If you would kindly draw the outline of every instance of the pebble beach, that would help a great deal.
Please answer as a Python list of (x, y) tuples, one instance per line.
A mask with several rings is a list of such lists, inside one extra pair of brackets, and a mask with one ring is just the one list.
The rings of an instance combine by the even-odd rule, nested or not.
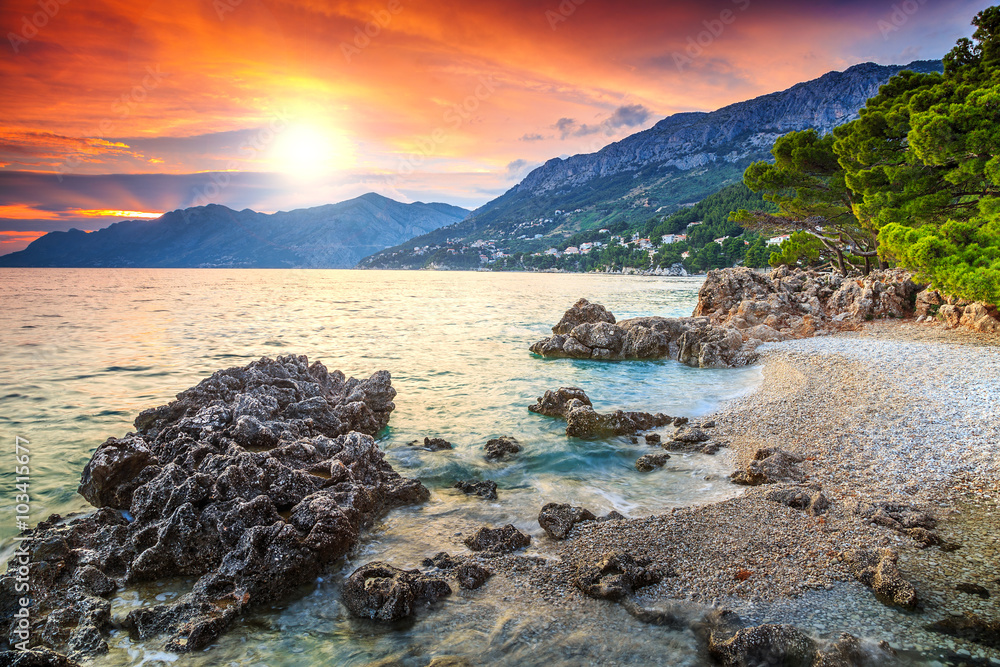
[[(1000, 397), (1000, 340), (935, 324), (869, 323), (857, 331), (764, 345), (760, 350), (764, 381), (754, 392), (730, 402), (714, 416), (713, 438), (726, 443), (736, 469), (748, 463), (759, 448), (776, 447), (801, 456), (807, 484), (817, 485), (830, 502), (830, 509), (819, 517), (765, 499), (767, 486), (734, 489), (734, 498), (644, 518), (580, 524), (558, 548), (559, 560), (543, 566), (514, 568), (504, 573), (513, 580), (514, 600), (536, 597), (587, 607), (594, 605), (571, 585), (576, 568), (613, 549), (647, 557), (674, 574), (638, 592), (636, 602), (648, 609), (675, 608), (679, 603), (732, 610), (751, 623), (789, 623), (831, 641), (844, 630), (874, 642), (885, 640), (910, 663), (1000, 665), (1000, 650), (927, 630), (925, 626), (946, 617), (971, 612), (991, 621), (1000, 617), (1000, 422), (996, 400)], [(885, 605), (853, 577), (839, 555), (848, 549), (890, 547), (899, 554), (899, 571), (915, 588), (921, 603), (916, 613)], [(915, 506), (937, 520), (936, 532), (949, 547), (923, 546), (905, 534), (869, 522), (858, 508), (879, 501)], [(985, 589), (988, 598), (957, 590), (958, 584), (974, 584)]]

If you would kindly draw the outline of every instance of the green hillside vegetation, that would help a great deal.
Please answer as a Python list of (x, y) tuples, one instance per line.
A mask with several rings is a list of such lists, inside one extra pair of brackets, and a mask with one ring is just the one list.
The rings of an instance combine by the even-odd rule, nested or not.
[[(519, 253), (505, 263), (505, 268), (558, 269), (573, 271), (603, 271), (608, 270), (666, 268), (679, 263), (690, 273), (740, 264), (758, 267), (766, 266), (771, 253), (758, 233), (745, 231), (740, 225), (730, 220), (731, 212), (750, 206), (770, 210), (777, 210), (742, 184), (732, 184), (692, 206), (683, 208), (670, 216), (654, 216), (632, 224), (623, 220), (608, 225), (605, 232), (595, 229), (578, 232), (551, 247), (561, 251), (587, 243), (599, 242), (605, 245), (585, 255), (541, 256)], [(685, 233), (687, 240), (664, 244), (662, 236)], [(648, 239), (653, 251), (637, 247), (637, 239)], [(728, 237), (720, 245), (713, 240)], [(681, 256), (686, 252), (691, 253), (687, 259)]]

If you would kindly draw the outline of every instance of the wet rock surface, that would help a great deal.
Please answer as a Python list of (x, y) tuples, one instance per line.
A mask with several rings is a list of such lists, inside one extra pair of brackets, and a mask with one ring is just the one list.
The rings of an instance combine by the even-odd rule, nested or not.
[(898, 554), (891, 549), (883, 548), (878, 550), (872, 549), (858, 549), (845, 551), (841, 556), (857, 580), (872, 589), (880, 600), (909, 610), (916, 609), (918, 602), (916, 592), (911, 584), (903, 578), (897, 567)]
[(610, 413), (600, 414), (593, 409), (591, 401), (582, 389), (575, 387), (561, 387), (554, 391), (546, 391), (544, 396), (537, 399), (536, 404), (529, 406), (529, 410), (538, 414), (566, 419), (567, 423), (566, 433), (570, 436), (589, 439), (628, 435), (633, 435), (641, 431), (664, 426), (673, 422), (674, 418), (663, 414), (654, 414), (620, 410)]
[(491, 554), (502, 554), (509, 553), (528, 546), (531, 541), (530, 536), (520, 532), (512, 524), (507, 524), (499, 528), (482, 527), (473, 535), (465, 539), (464, 543), (473, 551), (482, 551)]
[(1000, 620), (989, 620), (968, 612), (962, 616), (951, 616), (926, 626), (927, 630), (968, 640), (988, 647), (1000, 649)]
[(468, 590), (474, 590), (479, 588), (494, 574), (490, 570), (476, 563), (469, 562), (456, 567), (453, 573), (461, 588)]
[(450, 587), (444, 579), (423, 574), (418, 570), (403, 570), (381, 562), (373, 562), (362, 566), (353, 572), (344, 584), (342, 599), (349, 611), (357, 617), (388, 622), (400, 620), (414, 614), (420, 606), (430, 604), (453, 593)]
[(592, 521), (598, 518), (587, 509), (572, 506), (568, 504), (549, 503), (543, 506), (538, 517), (539, 524), (552, 539), (561, 540), (565, 539), (576, 524), (586, 521)]
[(475, 495), (488, 500), (497, 500), (497, 486), (496, 482), (489, 480), (478, 481), (472, 480), (470, 481), (457, 481), (453, 486), (468, 495)]
[(670, 455), (666, 453), (657, 453), (655, 454), (647, 454), (640, 457), (636, 462), (635, 466), (638, 471), (643, 472), (649, 472), (655, 469), (663, 467), (670, 458)]
[[(198, 650), (211, 642), (248, 608), (281, 599), (349, 551), (366, 525), (391, 508), (426, 500), (430, 493), (419, 482), (399, 476), (384, 459), (372, 436), (387, 425), (395, 394), (387, 371), (365, 380), (349, 379), (301, 356), (285, 356), (217, 372), (167, 405), (142, 412), (135, 421), (137, 432), (102, 443), (83, 472), (80, 493), (101, 510), (68, 523), (55, 516), (30, 531), (33, 564), (31, 576), (33, 635), (52, 648), (84, 655), (107, 651), (104, 637), (110, 626), (110, 604), (105, 598), (121, 586), (174, 577), (195, 578), (193, 589), (173, 603), (133, 611), (126, 622), (142, 636), (169, 635), (165, 645), (172, 651)], [(0, 596), (9, 595), (12, 570), (0, 582)], [(13, 623), (10, 611), (2, 620)]]
[(34, 649), (26, 651), (15, 650), (0, 652), (0, 667), (80, 667), (79, 663), (65, 656), (46, 649)]
[(424, 437), (423, 441), (417, 440), (409, 442), (408, 446), (421, 448), (430, 451), (450, 450), (454, 448), (451, 442), (441, 438)]
[(501, 437), (489, 440), (484, 447), (486, 458), (490, 460), (496, 460), (500, 461), (509, 459), (521, 451), (522, 447), (515, 437), (508, 436), (501, 436)]
[(581, 565), (578, 569), (574, 584), (585, 594), (591, 597), (616, 601), (622, 600), (638, 589), (658, 583), (665, 575), (660, 569), (652, 566), (652, 560), (645, 557), (637, 558), (623, 552), (611, 552), (605, 554), (595, 562)]

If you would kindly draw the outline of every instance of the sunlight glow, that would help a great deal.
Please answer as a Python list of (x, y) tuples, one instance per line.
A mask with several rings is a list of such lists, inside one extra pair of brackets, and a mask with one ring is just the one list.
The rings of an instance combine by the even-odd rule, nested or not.
[(325, 177), (348, 166), (353, 163), (353, 149), (350, 142), (344, 135), (318, 124), (294, 124), (278, 134), (275, 140), (275, 148), (271, 157), (275, 170), (298, 178), (313, 179)]

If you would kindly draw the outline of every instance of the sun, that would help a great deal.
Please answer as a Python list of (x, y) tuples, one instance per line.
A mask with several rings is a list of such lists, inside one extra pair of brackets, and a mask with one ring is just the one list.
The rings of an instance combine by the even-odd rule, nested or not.
[(289, 126), (277, 134), (271, 158), (275, 170), (295, 177), (308, 179), (325, 177), (350, 165), (353, 160), (353, 153), (351, 142), (343, 134), (317, 124), (297, 124)]

